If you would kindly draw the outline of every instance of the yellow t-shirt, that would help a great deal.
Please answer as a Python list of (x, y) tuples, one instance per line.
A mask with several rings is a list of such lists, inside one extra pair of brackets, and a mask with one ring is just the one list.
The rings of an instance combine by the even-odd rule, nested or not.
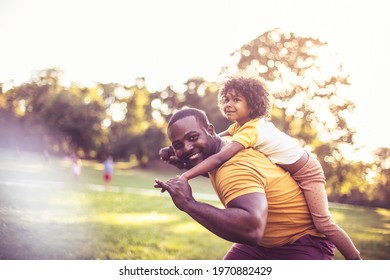
[(223, 205), (227, 205), (230, 201), (245, 194), (254, 193), (265, 193), (268, 205), (268, 214), (267, 223), (264, 235), (259, 245), (266, 247), (277, 247), (285, 244), (292, 243), (304, 235), (308, 234), (323, 237), (315, 228), (303, 194), (301, 190), (290, 174), (271, 162), (267, 157), (258, 151), (250, 148), (241, 151), (234, 156), (217, 169), (209, 173), (211, 181), (217, 194)]

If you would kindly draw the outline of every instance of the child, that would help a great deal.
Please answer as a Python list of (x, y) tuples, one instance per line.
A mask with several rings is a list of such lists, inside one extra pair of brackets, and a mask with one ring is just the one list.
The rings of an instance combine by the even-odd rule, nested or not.
[(105, 189), (108, 190), (110, 186), (110, 182), (112, 178), (114, 169), (114, 162), (112, 156), (108, 156), (104, 162), (103, 163), (103, 179), (105, 183)]
[(199, 164), (183, 173), (180, 177), (184, 179), (189, 180), (200, 175), (205, 174), (218, 167), (228, 160), (239, 151), (245, 148), (251, 147), (258, 150), (264, 154), (273, 162), (291, 174), (303, 191), (316, 228), (328, 238), (338, 249), (346, 259), (360, 259), (360, 254), (347, 234), (333, 222), (328, 207), (327, 195), (325, 189), (325, 177), (321, 166), (318, 160), (312, 157), (298, 144), (296, 140), (279, 130), (270, 122), (265, 119), (269, 116), (270, 106), (269, 95), (260, 82), (253, 78), (234, 78), (226, 82), (219, 94), (219, 106), (224, 115), (230, 120), (235, 122), (219, 136), (231, 136), (231, 141), (218, 153), (209, 157)]
[(71, 157), (72, 165), (71, 174), (72, 178), (76, 181), (78, 181), (81, 173), (82, 163), (80, 159), (76, 154), (72, 154)]

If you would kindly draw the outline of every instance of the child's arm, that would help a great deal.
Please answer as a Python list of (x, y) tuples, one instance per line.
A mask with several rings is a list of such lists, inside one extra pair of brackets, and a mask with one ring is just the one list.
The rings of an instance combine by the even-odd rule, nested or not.
[(244, 146), (238, 142), (232, 141), (227, 145), (222, 148), (221, 151), (209, 157), (194, 167), (183, 173), (180, 177), (189, 180), (196, 177), (204, 174), (218, 167), (228, 160), (238, 152), (244, 149)]
[(221, 137), (227, 136), (231, 136), (229, 132), (227, 131), (229, 130), (225, 130), (225, 131), (219, 133), (218, 135)]

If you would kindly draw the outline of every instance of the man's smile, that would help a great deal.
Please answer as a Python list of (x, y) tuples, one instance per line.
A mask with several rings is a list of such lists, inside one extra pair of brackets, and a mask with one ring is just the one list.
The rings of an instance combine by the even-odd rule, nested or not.
[(197, 159), (200, 155), (199, 151), (198, 153), (195, 153), (187, 157), (187, 159), (192, 160)]

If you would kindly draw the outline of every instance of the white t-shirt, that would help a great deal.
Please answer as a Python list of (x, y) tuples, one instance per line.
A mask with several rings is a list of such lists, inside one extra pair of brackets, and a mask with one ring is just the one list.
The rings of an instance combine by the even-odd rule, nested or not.
[(251, 147), (258, 150), (267, 156), (273, 163), (280, 164), (291, 164), (300, 159), (304, 152), (304, 149), (299, 144), (297, 140), (288, 135), (276, 128), (274, 124), (262, 118), (256, 118), (246, 123), (241, 127), (236, 123), (232, 124), (228, 129), (229, 134), (233, 136), (231, 140), (241, 143), (245, 148)]

